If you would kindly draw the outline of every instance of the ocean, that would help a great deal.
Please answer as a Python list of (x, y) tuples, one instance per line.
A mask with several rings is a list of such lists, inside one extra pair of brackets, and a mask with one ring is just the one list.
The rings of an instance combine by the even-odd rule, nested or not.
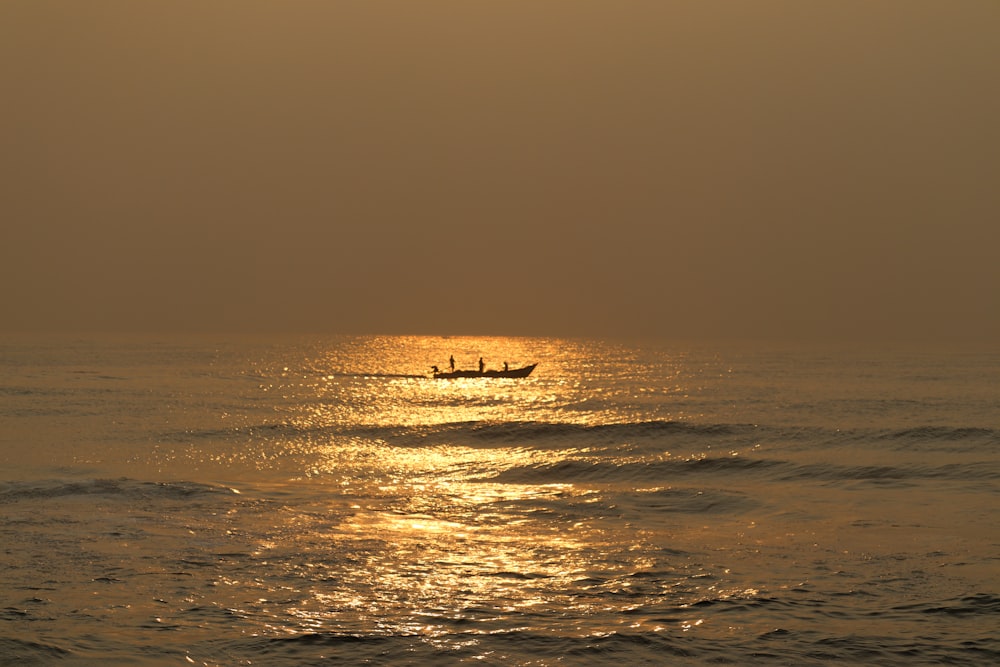
[[(541, 338), (382, 336), (287, 338), (6, 337), (0, 340), (0, 664), (23, 665), (435, 665), (768, 664), (993, 665), (1000, 659), (1000, 352), (896, 347), (630, 342)], [(446, 369), (453, 355), (459, 368), (539, 365), (528, 379), (428, 378), (432, 364)]]

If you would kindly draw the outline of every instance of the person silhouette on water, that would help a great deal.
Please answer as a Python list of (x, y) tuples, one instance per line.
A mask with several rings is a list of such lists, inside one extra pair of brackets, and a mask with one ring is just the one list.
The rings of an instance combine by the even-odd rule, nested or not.
[(450, 356), (450, 367), (452, 372), (456, 371), (455, 370), (455, 360), (453, 356), (454, 355)]
[(480, 357), (479, 362), (479, 372), (482, 374), (484, 371), (485, 365), (482, 357)]

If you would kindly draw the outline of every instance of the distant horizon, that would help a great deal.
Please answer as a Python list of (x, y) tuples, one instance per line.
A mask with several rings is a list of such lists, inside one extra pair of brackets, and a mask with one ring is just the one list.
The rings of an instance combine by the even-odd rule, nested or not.
[(200, 340), (217, 338), (238, 341), (302, 341), (344, 338), (381, 338), (474, 339), (527, 339), (602, 342), (629, 345), (662, 345), (728, 347), (750, 346), (764, 348), (849, 348), (866, 349), (889, 348), (925, 350), (989, 352), (995, 350), (1000, 351), (1000, 339), (984, 337), (896, 338), (848, 337), (800, 337), (758, 336), (729, 337), (714, 335), (678, 335), (632, 334), (610, 335), (538, 333), (515, 334), (505, 333), (455, 333), (308, 331), (165, 330), (92, 330), (0, 330), (0, 340), (16, 340), (31, 339), (61, 341), (73, 339), (84, 340), (119, 339), (141, 341)]

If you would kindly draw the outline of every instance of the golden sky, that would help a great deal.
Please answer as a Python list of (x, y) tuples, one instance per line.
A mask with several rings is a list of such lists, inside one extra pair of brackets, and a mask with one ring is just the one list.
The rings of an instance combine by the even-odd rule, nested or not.
[(994, 0), (522, 1), (171, 0), (167, 2), (7, 0), (0, 4), (0, 331), (219, 331), (846, 338), (1000, 338), (1000, 3)]

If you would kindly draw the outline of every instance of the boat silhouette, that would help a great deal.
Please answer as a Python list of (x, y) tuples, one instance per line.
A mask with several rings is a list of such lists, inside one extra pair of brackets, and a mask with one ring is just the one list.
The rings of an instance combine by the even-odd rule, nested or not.
[(438, 371), (436, 365), (433, 369), (433, 378), (438, 379), (479, 378), (521, 378), (528, 377), (538, 364), (536, 363), (518, 369), (498, 370), (485, 370), (481, 371), (475, 370)]

